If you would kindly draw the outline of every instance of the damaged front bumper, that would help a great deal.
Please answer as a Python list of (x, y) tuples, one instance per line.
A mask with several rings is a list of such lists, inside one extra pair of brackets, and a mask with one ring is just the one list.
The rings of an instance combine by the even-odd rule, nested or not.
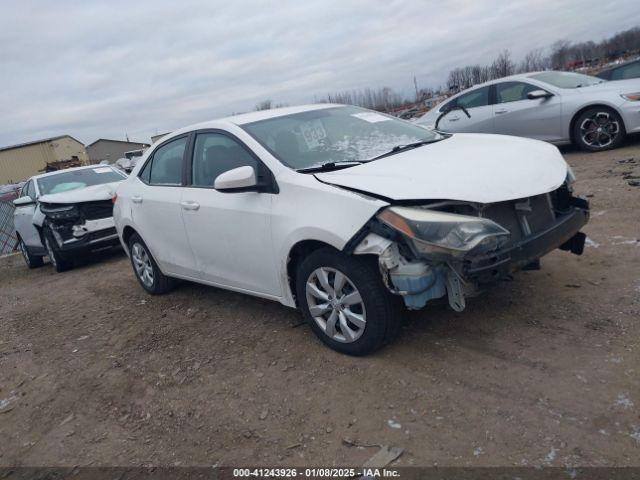
[(40, 208), (46, 217), (45, 225), (51, 232), (61, 253), (79, 253), (92, 251), (110, 247), (119, 244), (119, 240), (115, 226), (113, 215), (113, 206), (111, 201), (96, 201), (76, 204), (58, 205), (44, 205)]
[(464, 280), (479, 283), (490, 283), (503, 277), (515, 271), (523, 269), (553, 250), (557, 248), (568, 250), (577, 255), (582, 254), (586, 236), (578, 230), (587, 223), (589, 216), (588, 209), (575, 207), (571, 212), (556, 219), (556, 222), (549, 227), (537, 233), (533, 233), (516, 243), (491, 254), (475, 258), (466, 259), (462, 265), (459, 273)]
[(561, 210), (553, 210), (551, 196), (545, 201), (554, 212), (546, 223), (537, 225), (533, 228), (526, 222), (514, 221), (509, 230), (513, 233), (517, 232), (509, 242), (492, 251), (474, 255), (473, 251), (463, 256), (453, 255), (449, 258), (435, 257), (417, 251), (403, 235), (388, 235), (386, 229), (372, 229), (353, 250), (354, 254), (377, 254), (384, 282), (392, 293), (402, 296), (405, 304), (409, 309), (422, 309), (429, 301), (447, 296), (450, 306), (457, 311), (462, 311), (466, 305), (465, 298), (476, 295), (483, 287), (508, 277), (514, 271), (538, 267), (540, 258), (557, 248), (581, 255), (586, 237), (580, 230), (589, 220), (589, 206), (587, 201), (569, 195)]
[(83, 223), (70, 226), (66, 225), (56, 225), (54, 222), (49, 224), (50, 227), (59, 249), (63, 252), (76, 252), (80, 250), (94, 250), (120, 244), (113, 218), (114, 217), (95, 220), (88, 220)]

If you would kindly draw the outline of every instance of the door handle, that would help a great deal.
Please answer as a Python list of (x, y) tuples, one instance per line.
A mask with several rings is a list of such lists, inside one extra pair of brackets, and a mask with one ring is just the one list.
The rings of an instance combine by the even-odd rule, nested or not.
[(194, 211), (199, 210), (200, 206), (197, 202), (189, 201), (183, 201), (185, 202), (181, 202), (181, 205), (184, 210), (189, 210)]
[(131, 197), (132, 202), (137, 204), (142, 203), (143, 199), (142, 197), (138, 195), (135, 195)]
[(449, 117), (449, 119), (448, 120), (452, 122), (457, 121), (461, 118), (458, 116), (455, 117)]
[(509, 112), (509, 110), (503, 109), (501, 110), (496, 110), (495, 113), (497, 115), (507, 113)]

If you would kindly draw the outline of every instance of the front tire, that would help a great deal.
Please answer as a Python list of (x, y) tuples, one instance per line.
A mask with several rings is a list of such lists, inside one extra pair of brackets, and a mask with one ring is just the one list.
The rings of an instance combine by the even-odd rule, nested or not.
[(368, 258), (349, 256), (328, 248), (313, 251), (299, 266), (296, 277), (296, 289), (298, 304), (307, 322), (320, 340), (333, 349), (345, 354), (359, 356), (369, 354), (380, 348), (396, 336), (401, 325), (401, 311), (399, 299), (391, 294), (383, 284), (380, 272), (375, 263)]
[(59, 273), (66, 271), (73, 267), (73, 262), (65, 257), (60, 251), (52, 233), (48, 227), (45, 227), (43, 233), (45, 246), (54, 269)]
[(578, 116), (574, 124), (573, 137), (576, 144), (583, 150), (593, 152), (609, 150), (619, 147), (623, 141), (626, 134), (623, 121), (618, 113), (608, 108), (602, 107), (594, 107), (587, 110)]
[(34, 255), (30, 252), (28, 248), (22, 239), (18, 237), (18, 249), (21, 253), (26, 264), (29, 269), (32, 269), (43, 266), (43, 257)]
[(168, 292), (173, 287), (174, 283), (173, 279), (164, 275), (160, 270), (156, 262), (152, 256), (146, 245), (138, 234), (133, 234), (129, 240), (128, 245), (131, 263), (136, 277), (141, 286), (149, 293), (153, 295), (159, 295)]

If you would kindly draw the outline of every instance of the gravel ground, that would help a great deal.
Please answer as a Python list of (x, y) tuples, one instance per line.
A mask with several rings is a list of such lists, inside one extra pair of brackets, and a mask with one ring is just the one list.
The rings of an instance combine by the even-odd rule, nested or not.
[(17, 255), (0, 259), (0, 465), (247, 465), (360, 465), (383, 444), (405, 449), (394, 465), (499, 466), (640, 465), (640, 241), (640, 188), (628, 184), (640, 175), (640, 144), (637, 139), (622, 149), (596, 154), (564, 151), (578, 178), (577, 191), (592, 202), (592, 219), (585, 229), (590, 241), (582, 258), (557, 250), (543, 259), (541, 271), (523, 272), (469, 303), (461, 315), (439, 305), (411, 315), (396, 342), (373, 356), (352, 359), (321, 346), (296, 312), (272, 302), (193, 284), (185, 284), (166, 296), (150, 297), (138, 286), (125, 255), (116, 251), (61, 275), (48, 266), (29, 271)]

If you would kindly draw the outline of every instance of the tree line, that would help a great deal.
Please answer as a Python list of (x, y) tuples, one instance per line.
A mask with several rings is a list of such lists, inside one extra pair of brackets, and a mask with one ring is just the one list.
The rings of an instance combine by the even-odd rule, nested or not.
[[(640, 27), (635, 27), (616, 34), (598, 43), (591, 41), (574, 43), (567, 40), (557, 40), (548, 50), (539, 48), (531, 50), (517, 63), (512, 60), (510, 51), (504, 48), (490, 64), (484, 65), (477, 64), (451, 69), (444, 86), (438, 90), (453, 91), (465, 89), (477, 84), (514, 74), (551, 69), (560, 70), (570, 69), (581, 66), (596, 66), (632, 53), (640, 53)], [(315, 103), (337, 103), (355, 105), (379, 111), (388, 111), (411, 105), (418, 101), (433, 97), (437, 93), (433, 88), (418, 89), (416, 84), (415, 95), (406, 96), (398, 93), (389, 87), (355, 89), (329, 93), (319, 98), (314, 96)], [(256, 104), (256, 110), (260, 110), (272, 108), (271, 99)]]

